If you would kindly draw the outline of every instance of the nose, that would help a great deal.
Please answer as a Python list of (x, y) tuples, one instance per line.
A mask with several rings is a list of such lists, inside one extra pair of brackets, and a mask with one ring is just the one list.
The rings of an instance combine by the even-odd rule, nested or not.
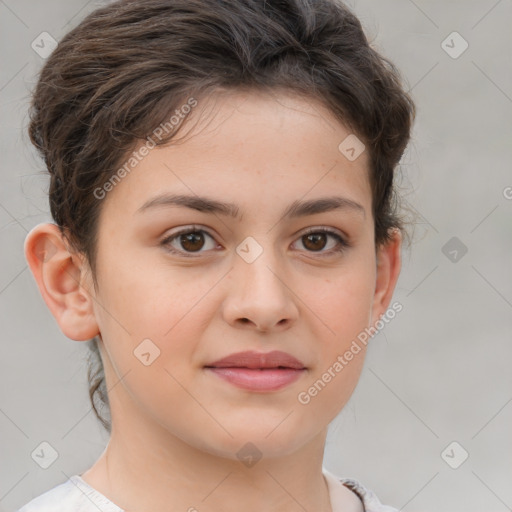
[(251, 329), (263, 332), (286, 330), (295, 322), (298, 317), (297, 299), (287, 281), (285, 273), (276, 258), (272, 257), (270, 249), (266, 249), (255, 261), (249, 263), (237, 255), (235, 257), (234, 266), (229, 275), (229, 283), (223, 307), (224, 320), (234, 327)]

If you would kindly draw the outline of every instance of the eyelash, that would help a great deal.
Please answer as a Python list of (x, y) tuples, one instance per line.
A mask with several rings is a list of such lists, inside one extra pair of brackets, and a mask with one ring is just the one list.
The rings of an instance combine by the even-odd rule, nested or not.
[[(351, 246), (338, 232), (328, 228), (309, 228), (308, 230), (300, 235), (299, 239), (310, 234), (324, 233), (333, 237), (337, 240), (338, 244), (335, 248), (328, 251), (321, 251), (317, 252), (313, 251), (306, 251), (314, 254), (318, 254), (321, 257), (328, 257), (343, 252)], [(174, 247), (170, 246), (170, 242), (182, 235), (200, 232), (205, 233), (213, 239), (215, 238), (207, 231), (197, 226), (192, 226), (180, 230), (162, 240), (160, 245), (164, 246), (169, 252), (182, 256), (194, 258), (195, 257), (199, 257), (201, 250), (195, 253), (177, 250)]]

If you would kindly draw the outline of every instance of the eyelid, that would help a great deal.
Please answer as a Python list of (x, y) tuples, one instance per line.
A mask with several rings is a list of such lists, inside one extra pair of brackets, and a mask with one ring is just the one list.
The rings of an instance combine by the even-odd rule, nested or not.
[(163, 239), (159, 243), (159, 245), (164, 246), (171, 252), (176, 254), (190, 256), (194, 257), (195, 254), (200, 255), (201, 251), (197, 253), (182, 251), (175, 250), (174, 248), (170, 247), (170, 242), (180, 236), (180, 235), (195, 232), (203, 232), (209, 236), (218, 245), (216, 238), (208, 229), (201, 225), (193, 224), (194, 225), (189, 225), (179, 228), (175, 231), (166, 234)]
[(308, 228), (304, 231), (299, 232), (301, 237), (311, 233), (324, 232), (326, 232), (330, 234), (337, 235), (341, 238), (342, 238), (346, 241), (349, 237), (339, 230), (326, 226), (314, 226), (309, 228)]
[(304, 231), (300, 232), (296, 240), (300, 240), (302, 237), (312, 233), (325, 233), (337, 239), (337, 247), (334, 248), (327, 251), (321, 251), (317, 252), (313, 251), (305, 251), (306, 253), (316, 255), (315, 257), (326, 258), (341, 254), (353, 246), (349, 238), (346, 234), (334, 228), (323, 226), (313, 226), (315, 227), (308, 228)]

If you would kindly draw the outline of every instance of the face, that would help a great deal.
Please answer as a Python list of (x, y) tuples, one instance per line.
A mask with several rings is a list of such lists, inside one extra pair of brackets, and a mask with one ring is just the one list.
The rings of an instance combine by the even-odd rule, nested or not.
[(365, 353), (364, 346), (348, 360), (344, 356), (360, 333), (384, 312), (389, 300), (388, 268), (380, 285), (374, 238), (367, 151), (351, 162), (337, 147), (351, 133), (318, 103), (282, 93), (274, 97), (253, 93), (234, 93), (216, 98), (214, 110), (179, 144), (154, 148), (105, 196), (98, 228), (97, 288), (93, 293), (94, 316), (101, 339), (114, 428), (122, 429), (131, 424), (157, 429), (203, 451), (232, 458), (247, 441), (257, 446), (265, 455), (276, 456), (293, 452), (319, 435), (347, 402), (358, 380)]

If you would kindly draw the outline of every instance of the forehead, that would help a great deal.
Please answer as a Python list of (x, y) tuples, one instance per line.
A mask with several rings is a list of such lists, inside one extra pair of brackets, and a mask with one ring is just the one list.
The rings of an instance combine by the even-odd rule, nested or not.
[[(353, 160), (347, 152), (347, 140), (359, 153), (361, 146), (354, 146), (355, 135), (322, 104), (314, 99), (283, 91), (268, 93), (249, 91), (229, 91), (197, 100), (197, 105), (182, 119), (184, 124), (177, 140), (144, 152), (144, 156), (138, 159), (125, 175), (108, 195), (107, 200), (131, 215), (151, 197), (166, 191), (221, 197), (239, 203), (255, 202), (264, 208), (265, 196), (272, 197), (273, 202), (291, 202), (301, 197), (336, 192), (342, 192), (368, 207), (371, 201), (368, 151), (364, 150)], [(133, 153), (139, 152), (149, 141), (143, 140)]]

